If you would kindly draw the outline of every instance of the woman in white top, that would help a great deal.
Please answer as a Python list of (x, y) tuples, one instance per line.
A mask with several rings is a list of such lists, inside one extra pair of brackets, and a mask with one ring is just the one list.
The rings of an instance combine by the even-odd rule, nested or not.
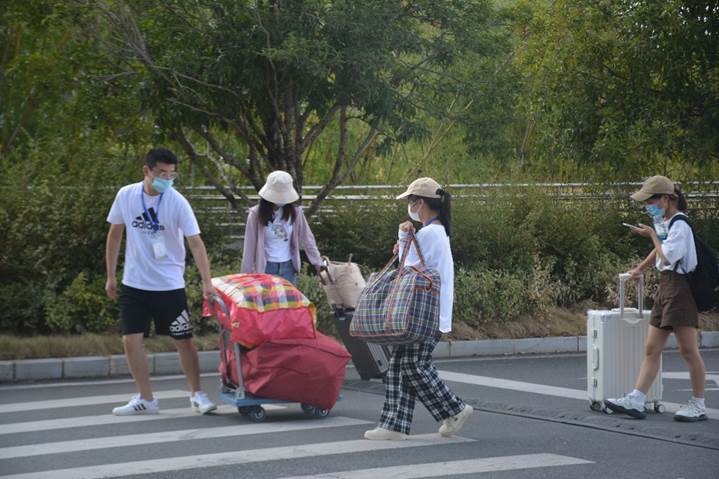
[[(420, 178), (411, 183), (406, 191), (397, 199), (408, 199), (408, 213), (411, 219), (424, 224), (416, 236), (427, 267), (437, 271), (440, 277), (440, 326), (433, 340), (395, 347), (385, 379), (386, 389), (385, 400), (378, 427), (365, 432), (365, 438), (372, 440), (403, 440), (408, 438), (416, 399), (420, 400), (436, 420), (441, 423), (438, 433), (448, 438), (461, 429), (467, 419), (471, 416), (473, 409), (450, 391), (448, 387), (442, 382), (432, 361), (432, 353), (442, 333), (451, 331), (453, 295), (454, 268), (449, 239), (451, 211), (450, 196), (437, 182), (430, 178)], [(401, 254), (410, 231), (414, 231), (414, 224), (408, 220), (399, 226), (399, 242), (395, 246), (395, 252)], [(405, 266), (419, 265), (420, 261), (414, 246), (410, 246)]]
[(300, 196), (294, 189), (292, 176), (284, 171), (278, 170), (269, 174), (265, 184), (259, 191), (260, 200), (259, 204), (249, 209), (245, 232), (241, 273), (264, 273), (283, 277), (295, 285), (297, 284), (297, 273), (301, 270), (300, 248), (304, 249), (312, 265), (320, 272), (322, 265), (322, 259), (317, 247), (313, 234), (300, 206), (295, 204)]
[(704, 399), (705, 367), (697, 345), (698, 312), (687, 277), (697, 266), (697, 257), (693, 232), (686, 219), (687, 202), (680, 190), (671, 180), (663, 176), (655, 176), (646, 180), (640, 190), (632, 195), (633, 199), (644, 202), (649, 215), (663, 217), (665, 227), (668, 231), (665, 239), (661, 239), (652, 227), (641, 225), (633, 231), (652, 240), (654, 248), (644, 261), (630, 271), (633, 277), (639, 277), (644, 269), (653, 264), (660, 273), (659, 287), (652, 310), (649, 330), (645, 344), (646, 352), (634, 390), (624, 398), (605, 400), (608, 409), (642, 419), (646, 417), (645, 406), (646, 395), (659, 370), (661, 355), (670, 334), (674, 332), (681, 353), (688, 366), (694, 395), (674, 416), (675, 420), (687, 422), (707, 420)]

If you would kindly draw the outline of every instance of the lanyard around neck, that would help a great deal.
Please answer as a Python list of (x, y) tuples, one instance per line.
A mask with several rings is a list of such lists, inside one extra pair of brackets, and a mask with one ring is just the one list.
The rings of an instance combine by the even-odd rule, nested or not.
[(160, 206), (164, 193), (161, 193), (159, 198), (158, 203), (155, 209), (155, 217), (153, 218), (150, 214), (146, 206), (144, 198), (144, 183), (141, 186), (141, 201), (144, 212), (146, 216), (152, 225), (152, 230), (156, 233), (159, 229), (159, 214)]
[(423, 226), (427, 226), (431, 224), (435, 221), (441, 219), (439, 218), (441, 217), (437, 216), (424, 223), (423, 222)]

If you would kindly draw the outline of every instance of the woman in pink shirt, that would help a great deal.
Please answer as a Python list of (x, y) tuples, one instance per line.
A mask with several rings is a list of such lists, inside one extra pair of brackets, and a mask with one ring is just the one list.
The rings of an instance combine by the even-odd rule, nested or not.
[(322, 265), (322, 259), (317, 247), (314, 237), (300, 205), (296, 203), (300, 198), (293, 186), (293, 178), (288, 172), (278, 170), (269, 174), (265, 184), (259, 192), (260, 200), (259, 204), (249, 209), (246, 222), (241, 273), (265, 273), (283, 277), (295, 285), (297, 284), (297, 273), (301, 270), (300, 248), (304, 249), (312, 265), (320, 272)]

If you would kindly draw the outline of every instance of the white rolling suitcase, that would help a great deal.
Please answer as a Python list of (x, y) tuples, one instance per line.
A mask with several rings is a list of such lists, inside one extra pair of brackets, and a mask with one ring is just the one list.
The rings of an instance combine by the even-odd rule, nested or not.
[[(587, 389), (591, 409), (596, 411), (613, 412), (604, 406), (604, 399), (621, 397), (633, 390), (639, 373), (645, 350), (645, 340), (649, 327), (650, 311), (644, 311), (643, 305), (644, 285), (643, 278), (639, 279), (638, 296), (638, 309), (624, 307), (625, 297), (625, 283), (630, 277), (629, 273), (619, 274), (619, 295), (620, 307), (612, 310), (589, 310), (587, 326)], [(647, 395), (646, 409), (660, 413), (664, 411), (664, 406), (660, 402), (662, 398), (662, 368), (660, 363), (659, 372)]]

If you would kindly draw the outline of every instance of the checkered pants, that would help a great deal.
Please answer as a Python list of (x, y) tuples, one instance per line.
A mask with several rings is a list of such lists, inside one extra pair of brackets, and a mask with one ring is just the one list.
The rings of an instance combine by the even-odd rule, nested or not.
[(439, 377), (431, 356), (439, 338), (435, 338), (430, 341), (399, 346), (395, 347), (384, 381), (386, 386), (385, 399), (379, 424), (382, 428), (407, 434), (410, 432), (416, 397), (422, 402), (434, 418), (438, 422), (458, 414), (464, 407), (464, 402), (451, 392)]

